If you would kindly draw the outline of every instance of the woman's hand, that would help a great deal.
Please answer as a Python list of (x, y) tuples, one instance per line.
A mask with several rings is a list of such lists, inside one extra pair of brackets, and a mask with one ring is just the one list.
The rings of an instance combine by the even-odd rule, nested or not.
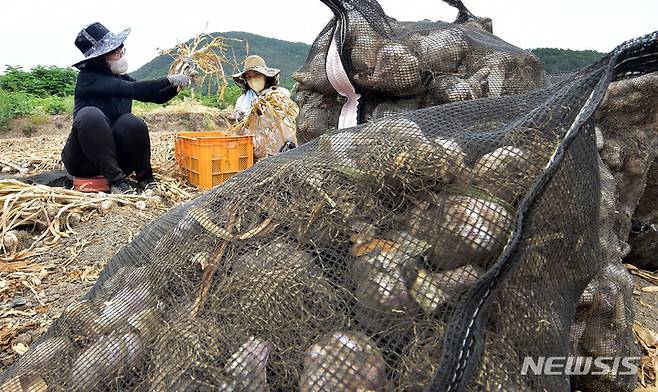
[(242, 111), (238, 110), (229, 115), (229, 119), (237, 123), (243, 121), (246, 116), (247, 113), (246, 113)]
[(190, 86), (191, 82), (191, 81), (190, 77), (184, 74), (171, 74), (173, 75), (168, 75), (167, 78), (171, 84), (172, 86), (184, 88)]

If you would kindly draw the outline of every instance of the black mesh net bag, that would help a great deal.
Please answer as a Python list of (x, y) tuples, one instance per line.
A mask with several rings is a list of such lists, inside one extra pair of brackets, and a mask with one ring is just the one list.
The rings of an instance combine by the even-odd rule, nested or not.
[(473, 16), (459, 0), (445, 1), (459, 9), (455, 23), (425, 21), (415, 22), (400, 22), (387, 16), (376, 0), (323, 0), (336, 15), (319, 35), (312, 46), (305, 65), (293, 76), (298, 84), (295, 98), (302, 114), (298, 123), (298, 137), (305, 141), (311, 140), (331, 128), (343, 128), (372, 120), (446, 103), (482, 98), (525, 93), (548, 84), (542, 65), (533, 54), (512, 45), (493, 35), (491, 19)]
[(629, 325), (634, 317), (628, 305), (628, 278), (618, 264), (617, 244), (611, 230), (611, 178), (600, 164), (591, 117), (611, 81), (653, 71), (658, 57), (657, 34), (628, 42), (597, 63), (554, 86), (523, 94), (446, 104), (326, 134), (294, 150), (263, 161), (210, 192), (154, 221), (114, 257), (85, 300), (67, 309), (43, 337), (0, 378), (1, 391), (462, 391), (567, 391), (575, 387), (590, 391), (631, 390), (635, 378), (610, 371), (602, 375), (563, 376), (523, 373), (524, 358), (572, 355), (622, 357), (634, 354)]

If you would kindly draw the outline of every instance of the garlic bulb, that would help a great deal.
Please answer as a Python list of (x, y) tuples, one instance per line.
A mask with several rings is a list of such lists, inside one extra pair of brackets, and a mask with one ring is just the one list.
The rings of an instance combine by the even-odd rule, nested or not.
[(477, 251), (481, 250), (492, 251), (497, 247), (503, 246), (511, 230), (512, 215), (499, 205), (493, 202), (473, 198), (465, 196), (449, 196), (446, 201), (447, 207), (443, 224), (446, 229), (454, 235), (463, 240), (472, 250)]
[(414, 95), (418, 92), (421, 86), (421, 80), (420, 63), (418, 57), (405, 45), (398, 43), (388, 43), (381, 48), (377, 54), (376, 63), (373, 73), (367, 72), (357, 73), (354, 77), (355, 82), (362, 87), (395, 96), (402, 97)]
[(270, 390), (267, 381), (266, 368), (269, 356), (274, 346), (269, 342), (252, 336), (248, 341), (241, 346), (231, 357), (225, 366), (225, 371), (233, 378), (230, 386), (241, 391), (266, 392)]
[(475, 164), (473, 170), (473, 176), (476, 185), (487, 191), (493, 196), (497, 197), (511, 203), (526, 191), (532, 177), (529, 173), (530, 163), (529, 158), (525, 152), (521, 149), (513, 146), (505, 146), (481, 157)]
[(18, 237), (14, 231), (9, 231), (3, 234), (2, 237), (2, 242), (3, 246), (7, 253), (13, 253), (17, 250), (19, 243)]
[(416, 277), (411, 284), (410, 291), (411, 296), (421, 307), (427, 313), (432, 314), (440, 307), (458, 299), (455, 295), (462, 294), (472, 287), (483, 273), (479, 268), (472, 265), (468, 265), (454, 270), (433, 273), (422, 268), (416, 268)]
[(374, 252), (359, 258), (355, 261), (353, 272), (355, 283), (355, 296), (361, 305), (370, 308), (374, 308), (389, 312), (397, 310), (405, 306), (409, 298), (405, 282), (402, 275), (402, 267), (413, 259), (408, 254), (396, 249), (388, 251), (378, 249)]
[(429, 243), (432, 247), (429, 257), (433, 268), (437, 270), (452, 270), (468, 264), (481, 265), (491, 262), (491, 258), (498, 254), (506, 242), (512, 227), (513, 215), (497, 203), (468, 196), (448, 194), (434, 196), (432, 201), (421, 203), (411, 208), (407, 214), (405, 225), (407, 231), (413, 236)]
[(153, 296), (149, 289), (143, 286), (137, 287), (125, 287), (110, 299), (103, 303), (103, 308), (96, 322), (98, 329), (104, 333), (108, 333), (114, 330), (118, 329), (126, 323), (129, 317), (133, 316), (155, 305)]
[(82, 218), (80, 214), (76, 212), (73, 212), (68, 215), (67, 221), (70, 226), (73, 227), (77, 226), (81, 221)]
[(113, 200), (109, 200), (107, 199), (100, 202), (99, 208), (102, 213), (105, 214), (109, 213), (116, 205), (116, 204)]
[(468, 38), (462, 30), (457, 28), (450, 28), (446, 29), (430, 31), (428, 34), (418, 33), (411, 34), (407, 40), (410, 46), (414, 48), (416, 52), (420, 54), (420, 58), (421, 66), (423, 71), (432, 71), (438, 73), (456, 73), (461, 62), (466, 54), (468, 47)]
[(103, 336), (97, 341), (93, 343), (84, 350), (71, 366), (69, 381), (71, 390), (92, 390), (100, 385), (105, 385), (109, 383), (111, 378), (123, 368), (127, 368), (135, 364), (143, 352), (143, 346), (138, 335), (132, 332), (124, 333), (117, 331), (108, 336)]
[(310, 347), (304, 357), (304, 370), (300, 380), (300, 392), (349, 391), (387, 391), (391, 389), (391, 384), (386, 375), (386, 366), (382, 353), (374, 342), (364, 334), (360, 332), (339, 331), (324, 337)]

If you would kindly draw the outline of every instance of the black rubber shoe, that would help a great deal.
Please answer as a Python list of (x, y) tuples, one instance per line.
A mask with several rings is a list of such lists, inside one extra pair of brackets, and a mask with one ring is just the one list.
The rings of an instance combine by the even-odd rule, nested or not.
[(125, 180), (122, 180), (115, 183), (110, 186), (110, 191), (112, 194), (135, 195), (137, 194), (136, 190)]
[(143, 191), (149, 190), (149, 189), (153, 190), (157, 187), (157, 183), (155, 179), (151, 177), (151, 178), (146, 179), (138, 181), (138, 188), (142, 190)]

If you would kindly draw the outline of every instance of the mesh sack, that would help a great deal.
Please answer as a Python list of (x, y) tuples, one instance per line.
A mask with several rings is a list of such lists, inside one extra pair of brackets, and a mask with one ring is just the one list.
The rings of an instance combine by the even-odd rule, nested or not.
[[(568, 356), (571, 350), (622, 355), (633, 350), (629, 340), (610, 338), (628, 335), (632, 314), (626, 311), (621, 324), (613, 328), (601, 321), (607, 316), (621, 318), (627, 285), (614, 266), (614, 243), (600, 227), (609, 227), (610, 216), (600, 213), (610, 198), (600, 198), (603, 181), (590, 117), (611, 80), (651, 71), (656, 64), (656, 34), (626, 43), (610, 55), (558, 85), (520, 96), (507, 96), (443, 105), (324, 135), (299, 148), (261, 162), (199, 198), (154, 221), (131, 243), (116, 255), (85, 299), (65, 311), (39, 342), (0, 378), (1, 391), (220, 391), (565, 390), (587, 379), (520, 374), (525, 356)], [(623, 390), (629, 379), (605, 377), (592, 390)], [(590, 306), (592, 318), (579, 317), (578, 308)], [(606, 302), (587, 300), (594, 295)]]
[[(324, 1), (336, 15), (321, 32), (311, 47), (306, 63), (293, 77), (298, 83), (299, 94), (297, 101), (302, 111), (312, 113), (298, 129), (300, 136), (307, 141), (338, 125), (338, 118), (333, 112), (340, 112), (342, 104), (334, 99), (338, 90), (343, 95), (340, 84), (347, 81), (331, 80), (332, 69), (328, 68), (333, 51), (331, 43), (335, 41), (335, 55), (344, 68), (345, 76), (360, 96), (359, 123), (449, 102), (524, 93), (547, 85), (543, 67), (535, 56), (500, 39), (492, 34), (491, 19), (473, 16), (460, 1), (447, 1), (460, 11), (455, 23), (423, 21), (417, 22), (400, 22), (387, 16), (375, 0), (328, 0)], [(322, 105), (330, 108), (330, 116), (322, 113), (313, 114), (320, 98), (308, 100), (308, 96), (328, 98)]]
[[(621, 258), (624, 254), (621, 242), (615, 232), (615, 206), (617, 194), (613, 174), (599, 157), (598, 162), (601, 192), (599, 206), (599, 241), (602, 264), (602, 268), (589, 283), (578, 301), (576, 316), (570, 328), (570, 356), (576, 358), (637, 358), (639, 354), (635, 348), (633, 336), (631, 332), (634, 318), (632, 291), (634, 287), (633, 279), (622, 264)], [(600, 374), (581, 374), (573, 377), (573, 388), (584, 391), (618, 391), (633, 390), (636, 382), (634, 375), (620, 377), (612, 371), (604, 372)], [(607, 360), (606, 364), (614, 370), (614, 360)]]

